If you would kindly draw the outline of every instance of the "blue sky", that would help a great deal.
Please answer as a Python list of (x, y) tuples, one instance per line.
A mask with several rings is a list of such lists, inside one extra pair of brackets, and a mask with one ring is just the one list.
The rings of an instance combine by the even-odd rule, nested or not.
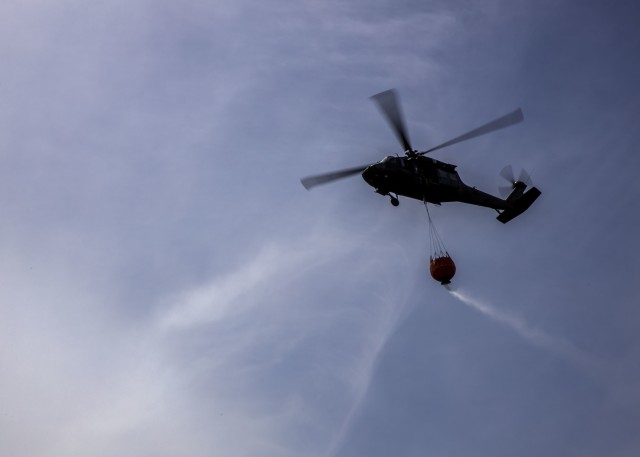
[[(640, 337), (638, 235), (640, 81), (638, 7), (632, 2), (434, 1), (157, 1), (47, 2), (32, 0), (0, 4), (0, 207), (3, 215), (0, 227), (0, 369), (0, 454), (39, 456), (361, 456), (636, 456), (640, 449)], [(496, 194), (502, 167), (526, 168), (543, 194), (528, 212), (504, 226), (491, 210), (453, 203), (432, 209), (432, 216), (458, 267), (455, 296), (429, 278), (427, 218), (420, 203), (404, 199), (396, 209), (357, 176), (308, 192), (298, 182), (302, 176), (368, 163), (402, 151), (368, 96), (393, 87), (399, 90), (413, 146), (423, 150), (521, 106), (523, 124), (434, 153), (435, 158), (456, 164), (464, 182)]]

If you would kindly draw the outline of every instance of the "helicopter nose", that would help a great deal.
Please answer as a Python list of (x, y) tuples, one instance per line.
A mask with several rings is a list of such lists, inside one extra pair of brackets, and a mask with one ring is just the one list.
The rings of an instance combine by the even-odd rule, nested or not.
[(373, 185), (373, 184), (376, 179), (378, 175), (377, 166), (377, 164), (373, 164), (368, 167), (362, 172), (362, 176), (363, 178), (368, 184)]
[(376, 189), (382, 188), (386, 187), (388, 183), (386, 183), (387, 173), (386, 168), (382, 164), (376, 163), (371, 165), (366, 169), (362, 172), (363, 179), (372, 187)]

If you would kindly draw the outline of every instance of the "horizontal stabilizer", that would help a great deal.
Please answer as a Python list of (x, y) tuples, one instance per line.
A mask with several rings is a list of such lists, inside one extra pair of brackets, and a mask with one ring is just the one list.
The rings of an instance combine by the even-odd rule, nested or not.
[(513, 208), (505, 210), (496, 218), (502, 223), (506, 223), (518, 216), (528, 209), (531, 205), (541, 194), (541, 193), (537, 188), (533, 187), (516, 200)]

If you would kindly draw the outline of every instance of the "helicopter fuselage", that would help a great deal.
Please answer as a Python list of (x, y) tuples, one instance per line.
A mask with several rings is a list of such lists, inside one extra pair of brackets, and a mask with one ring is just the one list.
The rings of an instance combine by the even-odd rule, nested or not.
[[(396, 194), (426, 202), (437, 204), (456, 201), (501, 210), (513, 208), (515, 198), (510, 197), (504, 200), (466, 185), (461, 179), (456, 170), (456, 166), (427, 157), (418, 155), (401, 157), (387, 156), (382, 160), (367, 167), (362, 173), (363, 179), (382, 195)], [(524, 188), (513, 190), (518, 193), (512, 197), (520, 196)]]

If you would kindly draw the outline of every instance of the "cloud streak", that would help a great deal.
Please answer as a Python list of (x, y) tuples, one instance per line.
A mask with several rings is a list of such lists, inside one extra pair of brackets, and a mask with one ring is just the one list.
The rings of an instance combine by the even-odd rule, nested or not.
[(411, 289), (404, 283), (404, 287), (394, 290), (395, 296), (388, 294), (381, 298), (384, 302), (390, 304), (386, 308), (383, 319), (378, 322), (377, 329), (369, 334), (366, 355), (362, 361), (359, 379), (355, 387), (352, 403), (330, 445), (325, 456), (331, 457), (339, 453), (365, 401), (379, 362), (385, 346), (409, 311), (407, 291)]
[[(261, 434), (264, 442), (282, 452), (292, 432), (321, 443), (315, 448), (290, 446), (289, 452), (318, 453), (327, 448), (330, 456), (341, 445), (365, 397), (381, 351), (404, 311), (408, 286), (402, 281), (381, 281), (379, 286), (362, 291), (357, 284), (380, 268), (382, 260), (362, 264), (357, 254), (360, 249), (373, 245), (372, 241), (335, 233), (325, 233), (310, 239), (305, 238), (287, 245), (271, 245), (236, 270), (205, 285), (185, 292), (162, 311), (154, 326), (162, 339), (180, 338), (182, 347), (190, 357), (197, 353), (205, 365), (206, 378), (219, 385), (213, 389), (210, 383), (207, 392), (233, 392), (233, 408), (239, 416), (236, 433), (241, 433), (245, 421), (265, 420), (270, 432)], [(309, 279), (337, 263), (354, 266), (344, 300), (327, 290), (320, 297), (307, 289)], [(382, 259), (394, 251), (392, 247), (375, 248)], [(336, 240), (349, 240), (354, 243), (345, 250), (345, 244)], [(289, 299), (273, 301), (269, 297), (277, 296)], [(264, 455), (265, 449), (252, 451)], [(230, 385), (225, 378), (236, 379)], [(328, 302), (331, 297), (338, 302)]]

